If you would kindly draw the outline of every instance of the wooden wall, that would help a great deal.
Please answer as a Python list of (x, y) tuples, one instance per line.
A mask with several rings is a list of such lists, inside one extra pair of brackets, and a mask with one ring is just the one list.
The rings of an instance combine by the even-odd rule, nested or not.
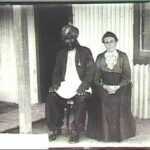
[[(133, 65), (133, 14), (133, 4), (132, 3), (128, 4), (73, 4), (73, 21), (74, 25), (78, 27), (80, 32), (79, 39), (81, 44), (90, 48), (95, 59), (97, 55), (105, 50), (105, 48), (101, 42), (101, 38), (104, 33), (109, 30), (116, 33), (119, 39), (118, 44), (118, 49), (126, 52), (129, 58), (132, 71), (133, 92), (132, 99), (132, 111), (135, 117), (144, 118), (150, 118), (150, 69), (150, 65)], [(37, 68), (36, 51), (35, 34), (34, 13), (33, 6), (31, 5), (25, 8), (27, 12), (23, 15), (26, 15), (26, 29), (17, 30), (16, 25), (16, 20), (19, 24), (17, 16), (18, 15), (20, 19), (20, 23), (23, 24), (24, 20), (22, 15), (18, 14), (22, 6), (0, 5), (0, 70), (0, 101), (12, 102), (17, 103), (20, 98), (18, 94), (22, 93), (21, 99), (24, 96), (23, 92), (28, 92), (24, 90), (23, 86), (21, 91), (21, 85), (27, 85), (30, 95), (29, 95), (32, 104), (38, 102), (37, 77)], [(30, 71), (28, 72), (28, 76), (24, 76), (26, 80), (22, 81), (22, 76), (18, 67), (20, 63), (16, 54), (19, 54), (19, 49), (17, 52), (17, 48), (19, 43), (18, 34), (22, 37), (22, 35), (26, 37), (26, 41), (29, 59), (22, 62)], [(23, 30), (26, 30), (26, 35), (22, 34)], [(19, 34), (21, 31), (21, 35)]]
[(144, 118), (150, 118), (150, 66), (148, 65), (138, 65), (134, 66), (133, 63), (133, 39), (134, 41), (133, 34), (133, 5), (132, 3), (128, 4), (127, 3), (125, 4), (74, 4), (73, 7), (73, 24), (79, 28), (79, 40), (81, 44), (90, 48), (93, 54), (93, 55), (95, 59), (97, 55), (105, 50), (105, 48), (102, 43), (101, 39), (103, 35), (106, 31), (111, 31), (115, 33), (118, 37), (118, 39), (119, 39), (117, 48), (127, 53), (130, 63), (132, 71), (133, 92), (132, 97), (132, 110), (133, 114), (135, 117)]
[(25, 93), (31, 93), (28, 95), (29, 102), (31, 98), (31, 103), (33, 104), (38, 102), (38, 98), (37, 77), (37, 67), (36, 52), (35, 33), (34, 14), (34, 10), (32, 5), (25, 6), (21, 5), (0, 5), (0, 101), (16, 103), (18, 103), (20, 99), (24, 99), (24, 97), (26, 97)]
[(14, 45), (13, 26), (13, 7), (11, 6), (5, 6), (1, 5), (0, 8), (0, 101), (15, 102), (17, 95), (17, 84), (16, 67), (16, 61)]

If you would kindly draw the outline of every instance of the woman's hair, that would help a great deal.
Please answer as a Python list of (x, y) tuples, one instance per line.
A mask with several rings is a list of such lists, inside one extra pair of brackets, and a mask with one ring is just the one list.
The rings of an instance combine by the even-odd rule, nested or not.
[(112, 37), (116, 40), (114, 41), (118, 41), (118, 40), (117, 36), (112, 32), (108, 31), (103, 35), (102, 39), (102, 43), (104, 43), (104, 38), (108, 37)]

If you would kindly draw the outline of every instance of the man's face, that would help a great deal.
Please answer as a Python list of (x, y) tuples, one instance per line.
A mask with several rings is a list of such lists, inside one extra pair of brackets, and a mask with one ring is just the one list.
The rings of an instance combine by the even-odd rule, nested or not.
[(64, 41), (65, 44), (68, 50), (73, 50), (75, 47), (75, 42), (76, 44), (75, 40), (77, 39), (73, 38), (66, 38)]

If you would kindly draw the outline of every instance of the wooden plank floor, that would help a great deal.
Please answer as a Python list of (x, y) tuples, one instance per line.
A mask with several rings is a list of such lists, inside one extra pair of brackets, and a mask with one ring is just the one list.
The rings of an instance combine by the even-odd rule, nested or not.
[[(19, 113), (18, 108), (14, 108), (14, 109), (4, 113), (0, 114), (0, 130), (1, 134), (2, 132), (6, 132), (8, 130), (19, 127)], [(40, 103), (32, 105), (32, 122), (34, 122), (45, 118), (45, 103)]]

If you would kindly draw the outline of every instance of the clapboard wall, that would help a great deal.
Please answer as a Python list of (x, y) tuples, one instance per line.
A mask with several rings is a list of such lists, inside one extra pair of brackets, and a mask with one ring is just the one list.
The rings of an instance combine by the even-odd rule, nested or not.
[[(37, 76), (37, 67), (36, 52), (35, 33), (34, 14), (34, 10), (32, 5), (25, 6), (21, 5), (0, 5), (0, 101), (6, 102), (17, 103), (25, 98), (33, 104), (38, 102), (38, 97)], [(27, 95), (25, 94), (28, 93)]]
[(144, 118), (150, 118), (150, 66), (148, 65), (133, 65), (133, 39), (134, 41), (133, 34), (133, 21), (134, 14), (133, 5), (132, 3), (128, 4), (127, 3), (125, 4), (74, 4), (73, 7), (73, 24), (77, 27), (78, 27), (80, 32), (79, 39), (80, 43), (90, 48), (92, 52), (94, 59), (95, 59), (97, 55), (105, 50), (105, 48), (102, 43), (101, 39), (103, 35), (106, 31), (111, 31), (115, 33), (118, 37), (119, 41), (118, 42), (117, 48), (127, 53), (130, 63), (132, 71), (133, 92), (132, 97), (132, 110), (133, 114), (135, 117)]

